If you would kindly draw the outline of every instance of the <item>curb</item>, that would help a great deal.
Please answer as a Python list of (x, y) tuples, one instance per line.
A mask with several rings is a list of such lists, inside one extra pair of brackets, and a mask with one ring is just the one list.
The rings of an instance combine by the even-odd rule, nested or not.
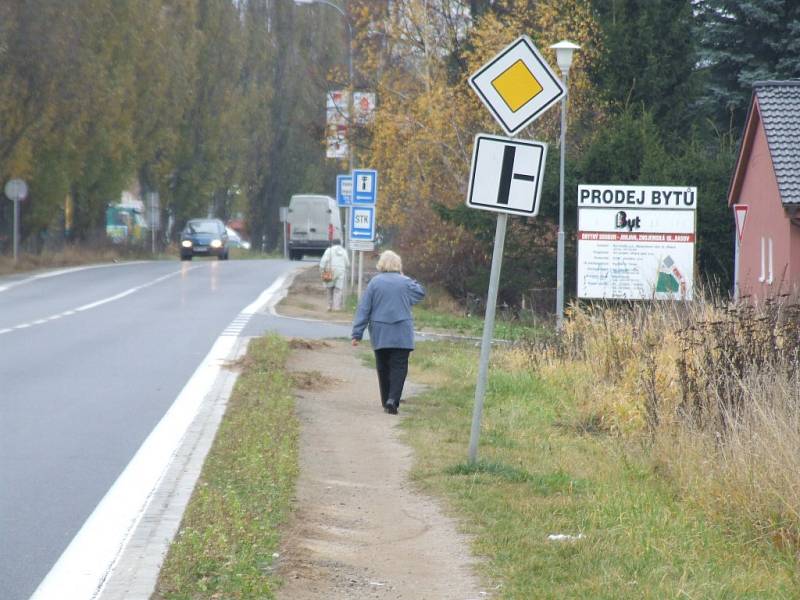
[[(96, 598), (100, 600), (148, 600), (154, 593), (162, 565), (172, 541), (177, 533), (185, 510), (191, 497), (225, 411), (238, 374), (230, 369), (223, 369), (206, 396), (200, 409), (185, 435), (164, 477), (155, 490), (148, 506)], [(243, 355), (249, 342), (248, 338), (238, 338), (233, 354), (234, 361)]]

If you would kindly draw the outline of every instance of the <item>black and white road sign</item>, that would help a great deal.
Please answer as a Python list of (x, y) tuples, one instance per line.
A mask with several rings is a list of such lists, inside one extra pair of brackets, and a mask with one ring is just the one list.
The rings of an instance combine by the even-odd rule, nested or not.
[(547, 151), (547, 144), (541, 142), (520, 140), (479, 133), (474, 140), (472, 163), (467, 201), (467, 205), (473, 208), (533, 217), (538, 214), (539, 203)]

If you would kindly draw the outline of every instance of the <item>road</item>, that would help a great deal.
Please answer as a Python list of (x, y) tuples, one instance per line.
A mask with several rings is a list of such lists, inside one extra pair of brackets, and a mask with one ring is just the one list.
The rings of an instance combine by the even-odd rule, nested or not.
[(0, 278), (0, 599), (28, 599), (181, 391), (220, 335), (251, 336), (274, 330), (287, 335), (318, 337), (347, 335), (347, 328), (280, 318), (261, 311), (244, 320), (240, 312), (256, 300), (276, 279), (292, 271), (298, 264), (287, 261), (233, 261), (199, 260), (189, 262), (162, 261), (97, 266), (41, 275)]

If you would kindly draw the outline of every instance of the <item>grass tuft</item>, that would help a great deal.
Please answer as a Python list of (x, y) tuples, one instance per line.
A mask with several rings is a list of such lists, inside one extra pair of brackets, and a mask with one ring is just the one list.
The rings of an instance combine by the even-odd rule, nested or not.
[(575, 479), (561, 470), (547, 474), (533, 474), (522, 468), (500, 462), (486, 461), (477, 461), (473, 463), (462, 463), (445, 469), (445, 473), (452, 476), (473, 476), (481, 474), (489, 475), (511, 483), (528, 483), (534, 493), (544, 496), (562, 493), (577, 493), (586, 488), (587, 481)]

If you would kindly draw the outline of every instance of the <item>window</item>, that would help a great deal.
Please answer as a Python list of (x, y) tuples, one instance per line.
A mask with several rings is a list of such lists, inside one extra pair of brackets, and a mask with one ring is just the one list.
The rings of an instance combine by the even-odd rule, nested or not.
[(766, 283), (771, 286), (774, 280), (773, 273), (773, 241), (771, 237), (769, 238), (761, 237), (761, 260), (760, 265), (761, 267), (759, 281), (761, 283)]

